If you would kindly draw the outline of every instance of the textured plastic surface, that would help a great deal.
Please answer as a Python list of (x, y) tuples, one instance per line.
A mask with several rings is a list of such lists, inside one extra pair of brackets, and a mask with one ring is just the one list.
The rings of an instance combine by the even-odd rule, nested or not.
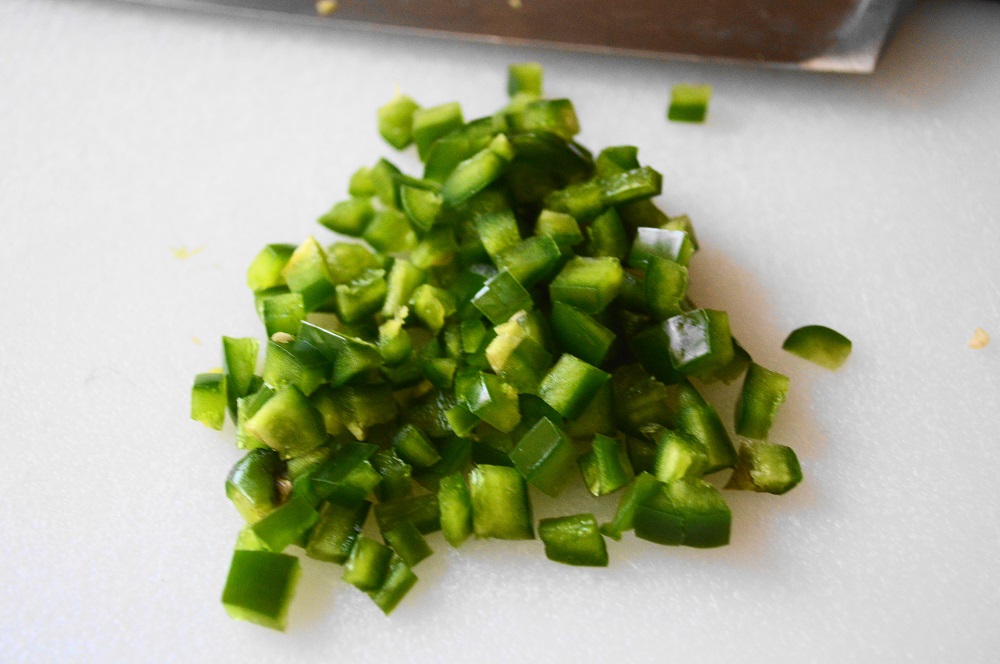
[[(1000, 641), (1000, 483), (1000, 291), (1000, 190), (996, 183), (1000, 137), (1000, 5), (968, 2), (921, 5), (871, 79), (594, 57), (356, 35), (147, 10), (112, 3), (9, 0), (0, 4), (0, 418), (4, 451), (0, 520), (0, 661), (355, 662), (521, 662), (660, 661), (697, 662), (994, 661)], [(692, 296), (699, 305), (729, 311), (734, 331), (757, 361), (791, 377), (791, 390), (769, 438), (797, 448), (806, 480), (788, 495), (727, 494), (733, 510), (732, 545), (712, 551), (661, 548), (628, 535), (609, 543), (609, 569), (575, 569), (546, 560), (541, 542), (467, 542), (457, 551), (428, 535), (435, 554), (419, 566), (420, 581), (388, 620), (367, 597), (339, 581), (340, 569), (307, 558), (285, 635), (230, 620), (219, 602), (240, 520), (222, 491), (226, 474), (238, 457), (230, 424), (221, 435), (186, 419), (191, 376), (221, 364), (219, 337), (260, 334), (243, 270), (265, 243), (329, 237), (313, 220), (345, 195), (350, 173), (389, 151), (375, 131), (375, 110), (400, 86), (424, 105), (459, 99), (472, 118), (503, 104), (507, 63), (542, 57), (549, 92), (574, 99), (587, 145), (638, 144), (640, 160), (664, 171), (664, 208), (692, 215), (702, 249), (692, 260)], [(786, 333), (809, 322), (831, 325), (854, 340), (854, 355), (832, 374), (781, 351)], [(707, 124), (690, 126), (664, 120), (672, 82), (707, 81), (715, 90)], [(533, 490), (536, 519), (593, 510), (604, 521), (617, 501), (597, 502), (577, 479), (556, 501)], [(712, 390), (728, 425), (738, 384)], [(976, 326), (993, 334), (994, 343), (979, 352), (966, 346)], [(184, 261), (172, 250), (204, 248)]]

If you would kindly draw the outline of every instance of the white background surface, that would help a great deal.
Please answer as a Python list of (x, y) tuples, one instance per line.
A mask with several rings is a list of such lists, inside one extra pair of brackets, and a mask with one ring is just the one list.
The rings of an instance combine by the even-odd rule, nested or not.
[[(635, 60), (351, 34), (139, 9), (106, 2), (7, 0), (0, 4), (0, 486), (0, 661), (346, 662), (885, 661), (996, 661), (1000, 612), (1000, 262), (1000, 122), (1000, 4), (971, 2), (924, 4), (908, 19), (876, 76), (861, 78)], [(663, 548), (627, 537), (611, 546), (608, 570), (573, 569), (546, 561), (540, 543), (468, 543), (456, 552), (434, 535), (436, 555), (417, 568), (422, 581), (389, 620), (364, 596), (338, 581), (339, 569), (307, 560), (286, 635), (229, 620), (218, 601), (240, 519), (222, 493), (224, 475), (239, 456), (230, 439), (187, 420), (191, 376), (219, 364), (218, 337), (261, 334), (242, 273), (264, 243), (327, 236), (313, 219), (345, 194), (349, 173), (390, 152), (374, 131), (374, 113), (398, 84), (426, 106), (458, 98), (471, 119), (504, 104), (505, 66), (528, 58), (544, 62), (547, 93), (574, 99), (588, 147), (637, 143), (643, 161), (664, 172), (664, 209), (693, 216), (703, 248), (693, 264), (693, 295), (700, 304), (730, 310), (735, 333), (760, 363), (790, 374), (794, 387), (771, 438), (797, 448), (807, 480), (787, 497), (729, 494), (735, 520), (731, 547), (709, 551)], [(855, 353), (841, 372), (827, 373), (781, 352), (780, 343), (791, 328), (810, 323), (830, 324), (854, 339)], [(668, 123), (663, 117), (671, 85), (684, 80), (715, 85), (710, 121), (702, 127)], [(534, 494), (537, 517), (592, 508), (581, 484), (555, 503)], [(978, 325), (995, 335), (992, 346), (976, 352), (965, 345)], [(715, 395), (728, 421), (733, 390)], [(179, 247), (205, 249), (186, 261), (172, 256)], [(415, 157), (398, 160), (413, 173)]]

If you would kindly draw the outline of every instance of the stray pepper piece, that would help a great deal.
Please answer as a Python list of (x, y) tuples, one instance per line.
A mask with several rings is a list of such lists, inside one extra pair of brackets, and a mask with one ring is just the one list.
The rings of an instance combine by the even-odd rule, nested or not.
[(221, 601), (230, 617), (281, 631), (286, 628), (288, 609), (301, 573), (298, 557), (268, 551), (236, 550), (233, 556)]
[(576, 566), (606, 567), (608, 563), (608, 556), (606, 544), (593, 514), (578, 514), (576, 515), (541, 520), (538, 527), (539, 537), (544, 543), (546, 556), (553, 561)]
[(770, 493), (776, 495), (784, 494), (799, 484), (803, 477), (800, 465), (794, 450), (787, 446), (755, 441), (741, 445), (737, 464), (731, 477), (725, 488)]

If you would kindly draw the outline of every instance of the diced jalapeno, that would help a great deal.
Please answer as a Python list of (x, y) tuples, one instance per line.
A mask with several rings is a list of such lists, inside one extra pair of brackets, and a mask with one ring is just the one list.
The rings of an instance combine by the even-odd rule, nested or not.
[(787, 337), (782, 346), (784, 350), (831, 370), (835, 370), (842, 365), (850, 354), (852, 349), (852, 343), (847, 337), (827, 327), (816, 325), (810, 325), (795, 330)]
[(580, 514), (566, 517), (543, 519), (539, 522), (538, 533), (545, 546), (545, 553), (550, 560), (576, 566), (607, 566), (608, 560), (606, 545), (595, 518), (592, 514)]
[(288, 609), (300, 574), (299, 562), (296, 557), (267, 551), (236, 550), (233, 556), (222, 598), (222, 602), (228, 614), (235, 619), (248, 621), (267, 627), (283, 631), (286, 626)]
[(204, 373), (196, 375), (191, 393), (190, 414), (191, 419), (201, 422), (206, 426), (220, 431), (224, 424), (228, 400), (226, 375), (222, 373)]
[(784, 401), (789, 387), (789, 377), (765, 368), (755, 363), (751, 363), (745, 377), (742, 389), (736, 405), (736, 433), (751, 439), (766, 440), (774, 418), (778, 409)]
[(771, 493), (777, 495), (784, 494), (799, 484), (802, 479), (802, 472), (795, 452), (787, 446), (761, 442), (752, 442), (741, 445), (735, 470), (725, 488)]

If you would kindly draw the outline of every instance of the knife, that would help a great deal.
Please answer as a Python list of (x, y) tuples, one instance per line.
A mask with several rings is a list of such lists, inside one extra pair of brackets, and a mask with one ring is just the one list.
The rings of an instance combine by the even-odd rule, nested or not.
[(911, 0), (335, 0), (123, 0), (134, 3), (181, 9), (191, 9), (264, 19), (313, 23), (340, 29), (378, 30), (516, 45), (534, 45), (617, 54), (742, 63), (811, 70), (863, 73), (873, 72), (886, 43)]

